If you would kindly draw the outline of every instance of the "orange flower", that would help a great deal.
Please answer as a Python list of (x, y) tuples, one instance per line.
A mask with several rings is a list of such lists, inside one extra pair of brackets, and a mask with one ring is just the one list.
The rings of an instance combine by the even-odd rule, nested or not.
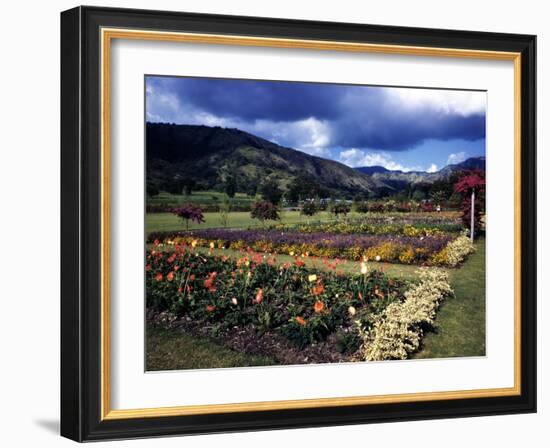
[(206, 309), (208, 312), (212, 312), (217, 308), (213, 305), (208, 305), (207, 304)]
[(316, 301), (314, 305), (314, 311), (317, 313), (321, 313), (324, 309), (324, 303), (320, 301)]
[(303, 317), (299, 316), (298, 316), (294, 319), (296, 319), (296, 322), (300, 325), (304, 326), (306, 323), (305, 319)]
[(163, 280), (163, 276), (162, 273), (157, 273), (155, 277), (155, 279), (158, 283), (159, 282)]
[(263, 293), (263, 289), (260, 288), (257, 293), (253, 302), (258, 304), (262, 302), (264, 296)]
[(297, 267), (301, 267), (305, 265), (305, 262), (299, 259), (297, 259), (295, 263)]
[(324, 285), (319, 281), (312, 289), (312, 291), (311, 291), (314, 296), (317, 296), (321, 294), (325, 291)]
[(174, 278), (174, 274), (173, 272), (169, 272), (167, 276), (167, 280), (170, 281), (172, 281)]

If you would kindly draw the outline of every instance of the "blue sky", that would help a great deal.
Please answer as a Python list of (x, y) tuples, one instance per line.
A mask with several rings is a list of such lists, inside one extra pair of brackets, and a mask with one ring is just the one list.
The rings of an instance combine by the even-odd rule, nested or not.
[(217, 126), (241, 129), (282, 145), (314, 155), (339, 161), (353, 167), (379, 165), (389, 169), (435, 171), (450, 163), (458, 163), (470, 157), (485, 155), (485, 124), (486, 92), (327, 84), (293, 82), (146, 76), (146, 121)]

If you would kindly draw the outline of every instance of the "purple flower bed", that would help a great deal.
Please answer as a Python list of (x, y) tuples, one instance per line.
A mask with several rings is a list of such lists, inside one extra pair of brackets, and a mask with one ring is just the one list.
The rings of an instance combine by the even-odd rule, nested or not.
[(162, 241), (168, 238), (186, 237), (203, 238), (201, 239), (224, 241), (229, 246), (231, 242), (241, 241), (248, 245), (261, 241), (269, 242), (276, 246), (306, 245), (311, 246), (344, 249), (355, 247), (366, 249), (378, 246), (387, 242), (393, 243), (403, 246), (411, 247), (413, 250), (422, 249), (431, 254), (441, 251), (453, 238), (447, 235), (443, 236), (427, 236), (423, 238), (394, 235), (371, 235), (343, 234), (316, 232), (312, 233), (285, 232), (270, 230), (241, 230), (219, 229), (207, 229), (187, 232), (161, 232), (149, 234), (149, 243), (157, 239)]

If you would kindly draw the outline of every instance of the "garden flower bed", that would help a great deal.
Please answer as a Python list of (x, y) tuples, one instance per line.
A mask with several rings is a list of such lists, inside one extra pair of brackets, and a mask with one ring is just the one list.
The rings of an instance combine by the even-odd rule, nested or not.
[(249, 256), (245, 254), (238, 261), (223, 256), (207, 255), (195, 252), (191, 246), (181, 245), (165, 250), (156, 245), (147, 252), (146, 281), (148, 310), (158, 313), (168, 313), (176, 318), (184, 318), (194, 324), (195, 328), (207, 327), (217, 334), (228, 334), (251, 329), (257, 337), (266, 334), (284, 339), (301, 349), (332, 337), (341, 352), (356, 352), (361, 345), (360, 332), (368, 331), (377, 316), (390, 304), (403, 301), (405, 291), (410, 287), (408, 282), (391, 278), (379, 271), (370, 269), (365, 262), (358, 263), (357, 275), (345, 276), (332, 272), (316, 271), (306, 268), (299, 258), (293, 263), (279, 264), (275, 257), (258, 255)]
[(408, 223), (376, 222), (372, 223), (366, 220), (358, 221), (339, 221), (324, 223), (319, 223), (292, 225), (279, 224), (271, 227), (270, 230), (289, 231), (308, 233), (324, 232), (329, 233), (352, 234), (387, 235), (397, 235), (418, 237), (421, 236), (436, 236), (451, 235), (460, 233), (463, 227), (460, 223), (432, 223), (428, 222)]
[(158, 241), (162, 243), (195, 245), (223, 249), (250, 249), (257, 252), (280, 253), (292, 255), (307, 254), (311, 256), (346, 259), (359, 261), (365, 259), (394, 263), (451, 266), (455, 266), (473, 250), (473, 245), (462, 247), (459, 253), (449, 249), (457, 239), (447, 235), (436, 235), (421, 237), (394, 235), (368, 235), (314, 232), (308, 233), (267, 230), (249, 230), (207, 229), (207, 230), (187, 232), (157, 232), (149, 235), (148, 242)]

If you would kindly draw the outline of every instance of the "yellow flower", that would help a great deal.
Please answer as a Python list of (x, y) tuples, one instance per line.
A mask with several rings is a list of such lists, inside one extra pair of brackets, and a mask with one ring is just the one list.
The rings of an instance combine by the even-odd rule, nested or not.
[(361, 262), (361, 274), (367, 274), (368, 268), (366, 263), (365, 262)]
[(317, 280), (317, 276), (314, 274), (310, 275), (308, 277), (309, 282), (315, 282)]
[(289, 254), (290, 256), (294, 256), (294, 252), (292, 251), (290, 251)]
[(191, 244), (194, 249), (196, 247), (198, 243), (197, 240), (193, 240)]

